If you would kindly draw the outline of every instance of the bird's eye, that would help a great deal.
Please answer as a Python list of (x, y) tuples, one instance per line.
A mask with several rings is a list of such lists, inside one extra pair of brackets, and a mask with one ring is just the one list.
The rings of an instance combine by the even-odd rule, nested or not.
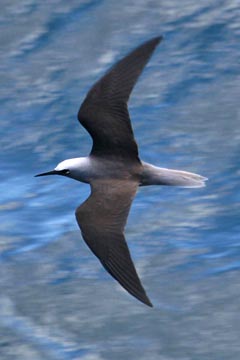
[(63, 169), (65, 170), (61, 170), (61, 174), (63, 175), (67, 175), (71, 172), (67, 169)]

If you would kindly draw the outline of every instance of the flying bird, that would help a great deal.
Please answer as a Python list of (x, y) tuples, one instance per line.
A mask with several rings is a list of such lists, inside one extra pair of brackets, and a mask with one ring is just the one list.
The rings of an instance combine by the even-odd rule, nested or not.
[(144, 289), (134, 266), (124, 235), (124, 230), (131, 205), (139, 186), (156, 185), (165, 185), (189, 187), (202, 187), (207, 179), (197, 174), (184, 171), (174, 170), (158, 167), (140, 160), (137, 145), (134, 136), (127, 105), (131, 92), (137, 80), (156, 47), (161, 41), (163, 37), (159, 36), (151, 39), (135, 49), (119, 61), (99, 80), (90, 89), (78, 112), (78, 119), (80, 123), (88, 132), (92, 138), (93, 144), (89, 156), (64, 160), (58, 164), (54, 170), (36, 175), (36, 176), (55, 175), (60, 175), (90, 184), (91, 193), (87, 200), (76, 209), (76, 219), (80, 228), (83, 238), (88, 246), (100, 261), (105, 269), (132, 295), (148, 306), (153, 306)]

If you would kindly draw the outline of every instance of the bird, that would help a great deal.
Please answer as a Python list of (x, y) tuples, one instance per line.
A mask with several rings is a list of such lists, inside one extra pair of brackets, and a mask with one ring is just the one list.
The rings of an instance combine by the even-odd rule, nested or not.
[(125, 227), (131, 205), (139, 187), (153, 185), (192, 187), (203, 187), (207, 178), (197, 174), (185, 171), (162, 168), (143, 161), (139, 158), (138, 147), (135, 140), (128, 109), (128, 100), (135, 84), (154, 51), (163, 38), (162, 36), (156, 36), (141, 44), (113, 65), (90, 89), (80, 107), (78, 114), (78, 119), (81, 125), (85, 128), (92, 138), (92, 147), (89, 156), (69, 159), (62, 161), (53, 170), (34, 176), (59, 175), (77, 180), (90, 185), (91, 191), (90, 195), (75, 211), (76, 218), (83, 238), (90, 249), (99, 260), (107, 272), (130, 294), (141, 302), (151, 307), (153, 306), (144, 288), (135, 268), (125, 237)]

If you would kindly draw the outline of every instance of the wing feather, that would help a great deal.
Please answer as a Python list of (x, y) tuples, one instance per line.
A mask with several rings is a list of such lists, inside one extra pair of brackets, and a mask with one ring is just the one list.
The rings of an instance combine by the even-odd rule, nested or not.
[(100, 80), (95, 83), (88, 93), (78, 112), (78, 118), (80, 122), (90, 134), (93, 140), (93, 145), (91, 154), (97, 156), (112, 156), (124, 158), (129, 158), (139, 162), (137, 145), (135, 141), (128, 111), (127, 104), (129, 97), (134, 86), (144, 67), (150, 58), (155, 48), (162, 39), (161, 37), (156, 37), (146, 42), (138, 47), (114, 65)]
[(131, 181), (123, 181), (110, 180), (106, 181), (97, 181), (91, 184), (91, 194), (87, 200), (80, 206), (76, 209), (76, 217), (84, 239), (88, 246), (99, 259), (106, 270), (132, 295), (147, 305), (152, 306), (151, 302), (147, 296), (145, 291), (138, 276), (134, 265), (123, 233), (130, 207), (137, 190), (138, 183)]

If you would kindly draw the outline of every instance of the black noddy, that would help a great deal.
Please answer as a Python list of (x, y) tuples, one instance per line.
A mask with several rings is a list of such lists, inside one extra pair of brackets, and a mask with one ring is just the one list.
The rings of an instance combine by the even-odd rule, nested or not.
[(54, 170), (35, 176), (54, 175), (62, 175), (91, 185), (91, 193), (87, 200), (76, 209), (76, 218), (84, 240), (92, 251), (98, 258), (106, 270), (132, 295), (145, 304), (152, 307), (152, 304), (145, 291), (140, 280), (131, 257), (124, 235), (124, 230), (131, 205), (139, 186), (156, 185), (167, 185), (189, 187), (200, 187), (204, 186), (206, 178), (194, 173), (157, 167), (140, 160), (130, 120), (127, 103), (132, 90), (137, 80), (156, 47), (161, 41), (163, 37), (159, 36), (151, 39), (139, 46), (119, 61), (98, 81), (91, 88), (82, 104), (78, 113), (78, 119), (80, 123), (91, 135), (93, 143), (91, 151), (88, 157), (70, 159), (60, 162)]

